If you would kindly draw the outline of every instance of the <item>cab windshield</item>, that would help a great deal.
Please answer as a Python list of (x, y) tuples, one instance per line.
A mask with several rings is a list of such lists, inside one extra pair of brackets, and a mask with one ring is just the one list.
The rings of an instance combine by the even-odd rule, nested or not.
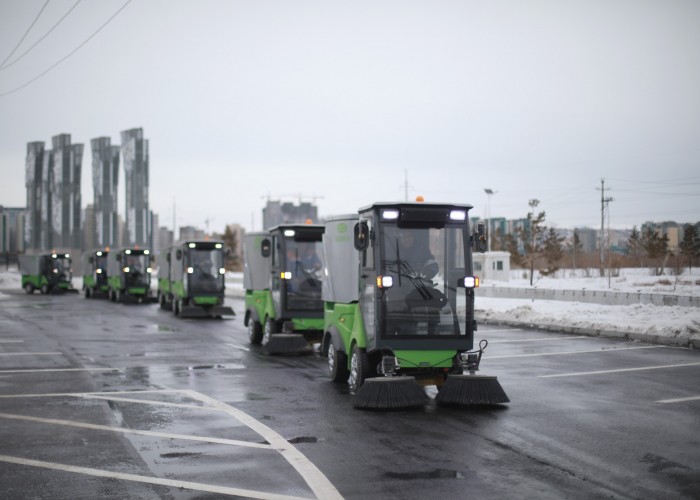
[(65, 280), (70, 280), (72, 276), (71, 271), (72, 260), (67, 257), (58, 255), (57, 257), (51, 259), (51, 270), (53, 274), (56, 274), (58, 279)]
[(287, 308), (297, 310), (322, 310), (323, 304), (321, 297), (321, 275), (323, 267), (322, 254), (322, 241), (295, 241), (289, 238), (285, 243), (286, 254), (283, 267), (288, 274), (286, 279), (287, 303)]
[(192, 291), (208, 293), (216, 293), (224, 290), (224, 275), (220, 273), (220, 269), (223, 269), (223, 253), (221, 249), (207, 249), (198, 248), (189, 250), (187, 262), (189, 285)]
[(381, 294), (382, 322), (382, 335), (386, 337), (447, 336), (467, 335), (466, 320), (466, 292), (464, 288), (457, 286), (458, 280), (466, 275), (465, 236), (467, 229), (463, 226), (425, 227), (400, 227), (396, 225), (386, 224), (381, 227), (380, 242), (380, 254), (381, 258), (378, 275), (384, 277)]
[(150, 256), (142, 253), (137, 254), (132, 252), (132, 253), (125, 255), (124, 266), (123, 270), (126, 275), (127, 284), (132, 286), (142, 284), (146, 284), (150, 282)]

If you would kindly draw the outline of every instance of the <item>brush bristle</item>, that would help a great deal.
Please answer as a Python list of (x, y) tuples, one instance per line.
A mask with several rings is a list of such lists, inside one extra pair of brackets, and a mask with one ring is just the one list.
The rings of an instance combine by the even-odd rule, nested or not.
[(311, 347), (305, 339), (303, 335), (299, 334), (291, 334), (279, 333), (270, 335), (270, 340), (264, 347), (265, 352), (272, 355), (283, 354), (303, 354), (311, 352)]
[(446, 380), (440, 391), (435, 398), (438, 403), (449, 405), (485, 405), (506, 403), (510, 401), (496, 377), (492, 376), (464, 375), (449, 375)]
[(355, 408), (370, 409), (385, 409), (408, 408), (425, 405), (430, 399), (425, 392), (416, 382), (414, 377), (406, 376), (395, 376), (393, 377), (380, 377), (368, 378), (360, 388), (354, 398), (353, 404)]

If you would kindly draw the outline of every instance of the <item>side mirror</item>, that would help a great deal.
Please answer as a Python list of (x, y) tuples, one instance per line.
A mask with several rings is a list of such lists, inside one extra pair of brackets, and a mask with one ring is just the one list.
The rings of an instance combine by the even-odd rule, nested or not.
[(485, 252), (487, 248), (487, 244), (485, 232), (485, 226), (484, 222), (478, 222), (472, 236), (472, 244), (475, 250), (481, 253)]
[(171, 254), (169, 253), (167, 254), (166, 255), (166, 260), (169, 264), (171, 261)]
[(176, 258), (177, 260), (181, 260), (182, 258), (182, 250), (180, 249), (178, 249), (176, 253)]
[(92, 256), (90, 256), (88, 260), (90, 264), (94, 264), (94, 257)]
[(262, 240), (261, 245), (261, 255), (266, 258), (270, 256), (271, 252), (271, 244), (270, 239), (266, 238)]
[(360, 222), (354, 225), (354, 246), (356, 250), (360, 251), (364, 251), (369, 245), (369, 228), (366, 222)]

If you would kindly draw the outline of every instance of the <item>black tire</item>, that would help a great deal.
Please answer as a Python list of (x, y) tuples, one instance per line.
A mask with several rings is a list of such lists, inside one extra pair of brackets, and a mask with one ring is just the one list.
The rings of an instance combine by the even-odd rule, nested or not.
[(276, 322), (273, 318), (268, 318), (265, 323), (263, 335), (261, 341), (262, 345), (266, 345), (270, 342), (270, 337), (277, 332)]
[(347, 367), (347, 357), (346, 353), (335, 349), (332, 340), (329, 340), (328, 350), (327, 354), (329, 373), (332, 381), (338, 383), (342, 383), (347, 381), (349, 376), (349, 371)]
[(91, 291), (90, 287), (85, 287), (84, 294), (85, 298), (88, 299), (90, 298), (92, 294)]
[(352, 350), (350, 365), (350, 371), (348, 379), (348, 383), (351, 394), (355, 394), (363, 384), (365, 380), (369, 377), (370, 372), (369, 361), (367, 354), (364, 349), (360, 349), (355, 343)]
[(41, 293), (45, 295), (50, 293), (51, 289), (50, 288), (47, 284), (45, 284), (41, 286)]
[(262, 326), (259, 322), (254, 320), (253, 318), (249, 318), (248, 323), (248, 334), (250, 343), (257, 345), (261, 343), (263, 336), (263, 330)]
[(173, 299), (173, 303), (172, 301), (173, 307), (173, 312), (175, 316), (179, 316), (181, 311), (181, 302), (177, 299)]
[(34, 290), (34, 288), (32, 284), (30, 283), (26, 283), (24, 287), (25, 292), (28, 294), (33, 294)]

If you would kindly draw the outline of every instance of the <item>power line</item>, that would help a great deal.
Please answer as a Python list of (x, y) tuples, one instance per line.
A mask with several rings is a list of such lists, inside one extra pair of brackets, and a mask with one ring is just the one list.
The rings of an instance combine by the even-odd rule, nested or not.
[(23, 53), (8, 64), (4, 64), (0, 65), (0, 72), (10, 67), (16, 63), (37, 46), (41, 42), (63, 21), (75, 8), (82, 0), (77, 0), (69, 10), (59, 19), (57, 23), (52, 27), (40, 38), (30, 47)]
[(7, 92), (0, 93), (0, 97), (4, 97), (20, 90), (29, 85), (43, 76), (56, 67), (71, 56), (90, 41), (95, 36), (108, 24), (133, 0), (127, 0), (114, 14), (91, 35), (72, 51), (37, 76), (18, 87)]
[(22, 43), (26, 37), (45, 9), (49, 2), (49, 0), (46, 1), (33, 21), (27, 29), (17, 44), (12, 50), (8, 56), (0, 63), (0, 67), (4, 66), (5, 64), (12, 56)]

